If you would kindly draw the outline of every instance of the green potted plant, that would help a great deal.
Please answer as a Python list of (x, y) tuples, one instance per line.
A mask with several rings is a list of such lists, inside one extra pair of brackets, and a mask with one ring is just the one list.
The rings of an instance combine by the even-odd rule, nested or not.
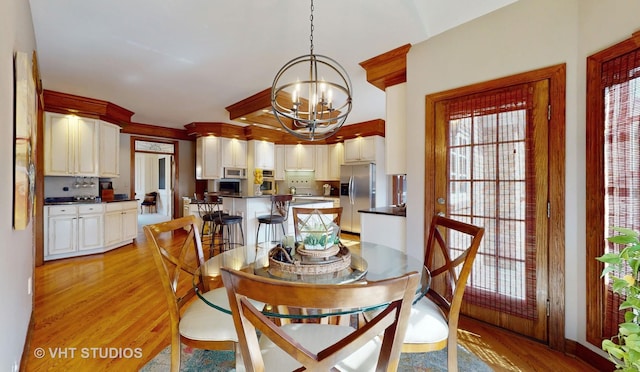
[[(626, 310), (624, 322), (619, 324), (619, 334), (611, 339), (602, 341), (602, 349), (608, 353), (611, 359), (615, 364), (616, 370), (627, 371), (640, 371), (640, 284), (638, 280), (638, 273), (640, 266), (640, 242), (637, 232), (631, 229), (616, 227), (612, 228), (620, 234), (606, 239), (611, 242), (622, 245), (622, 249), (618, 252), (607, 253), (597, 259), (606, 264), (601, 276), (610, 275), (613, 292), (623, 295), (625, 299), (620, 306), (621, 310)], [(618, 277), (613, 273), (620, 273), (623, 277)], [(612, 340), (617, 339), (617, 343)]]

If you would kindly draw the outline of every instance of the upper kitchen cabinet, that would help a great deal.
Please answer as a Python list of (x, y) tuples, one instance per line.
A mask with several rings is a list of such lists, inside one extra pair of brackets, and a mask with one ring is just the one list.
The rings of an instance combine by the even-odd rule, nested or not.
[(314, 165), (315, 173), (315, 179), (320, 181), (324, 181), (329, 179), (329, 166), (330, 168), (329, 159), (329, 153), (327, 145), (315, 145), (315, 167)]
[(222, 167), (247, 168), (247, 141), (234, 138), (233, 139), (221, 137), (220, 140), (220, 149), (221, 163)]
[(250, 140), (249, 143), (249, 158), (253, 160), (253, 166), (250, 168), (257, 168), (271, 170), (275, 170), (275, 145), (274, 143), (262, 140)]
[(384, 138), (377, 136), (371, 136), (367, 137), (359, 137), (352, 139), (344, 140), (344, 163), (357, 162), (368, 162), (377, 163), (384, 159)]
[(204, 179), (218, 179), (223, 177), (222, 169), (220, 159), (220, 140), (221, 138), (213, 136), (205, 136), (203, 137), (198, 137), (196, 141), (196, 178), (201, 180)]
[(285, 180), (285, 145), (275, 145), (275, 180)]
[(100, 124), (99, 140), (100, 144), (99, 159), (100, 166), (99, 171), (100, 177), (119, 177), (119, 149), (120, 127), (116, 125), (101, 121)]
[(315, 153), (316, 157), (315, 162), (315, 179), (321, 181), (338, 181), (340, 178), (340, 166), (343, 162), (343, 143), (337, 143), (330, 145), (315, 145)]
[(45, 159), (44, 174), (48, 176), (67, 176), (71, 175), (90, 176), (99, 176), (98, 152), (99, 148), (99, 120), (55, 113), (45, 113), (44, 144)]
[(340, 181), (340, 167), (344, 162), (344, 147), (343, 143), (335, 143), (337, 144), (328, 145), (329, 169), (328, 180), (333, 180)]
[(315, 145), (307, 145), (297, 144), (295, 145), (285, 145), (285, 170), (314, 170), (315, 166)]

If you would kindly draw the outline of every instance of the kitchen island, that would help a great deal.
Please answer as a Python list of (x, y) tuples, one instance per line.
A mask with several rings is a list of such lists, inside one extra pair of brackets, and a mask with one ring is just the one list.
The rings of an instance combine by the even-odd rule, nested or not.
[[(229, 214), (243, 217), (243, 229), (245, 237), (245, 245), (250, 245), (255, 244), (258, 225), (257, 217), (270, 214), (271, 210), (271, 202), (270, 195), (261, 195), (261, 196), (234, 194), (221, 195), (223, 200), (222, 209)], [(294, 235), (293, 219), (291, 215), (291, 208), (295, 207), (316, 208), (329, 208), (334, 206), (332, 200), (325, 200), (320, 197), (317, 199), (307, 196), (303, 198), (294, 198), (290, 205), (289, 216), (285, 229), (288, 235)], [(189, 213), (199, 218), (198, 208), (196, 204), (190, 204), (188, 208), (185, 205), (185, 214)], [(267, 230), (261, 228), (261, 232)], [(237, 242), (239, 237), (235, 237)]]
[(364, 242), (371, 242), (396, 248), (405, 252), (406, 246), (406, 208), (402, 208), (393, 206), (386, 207), (381, 207), (359, 210), (360, 215), (361, 229), (360, 240)]

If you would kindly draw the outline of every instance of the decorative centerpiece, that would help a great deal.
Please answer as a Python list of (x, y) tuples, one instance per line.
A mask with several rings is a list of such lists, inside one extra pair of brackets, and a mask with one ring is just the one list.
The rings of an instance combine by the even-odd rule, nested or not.
[(263, 173), (262, 169), (258, 168), (255, 168), (253, 174), (254, 174), (255, 194), (255, 195), (259, 196), (262, 195), (261, 186), (263, 182)]
[[(341, 244), (339, 240), (340, 227), (317, 210), (297, 221), (295, 242), (291, 239), (283, 240), (282, 244), (271, 250), (269, 259), (270, 267), (281, 272), (302, 275), (314, 275), (336, 273), (351, 267), (351, 254), (347, 247)], [(294, 247), (290, 247), (292, 240)]]

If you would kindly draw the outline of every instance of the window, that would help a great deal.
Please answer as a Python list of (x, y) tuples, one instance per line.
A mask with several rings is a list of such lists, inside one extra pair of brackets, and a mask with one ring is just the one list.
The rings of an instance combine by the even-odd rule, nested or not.
[(604, 266), (594, 258), (618, 248), (605, 240), (614, 233), (608, 227), (619, 226), (640, 230), (640, 47), (640, 32), (631, 38), (589, 57), (587, 61), (587, 172), (587, 296), (588, 302), (587, 323), (587, 341), (600, 347), (602, 339), (609, 338), (618, 333), (618, 325), (624, 318), (624, 313), (618, 310), (621, 298), (610, 290), (608, 281), (599, 277)]

